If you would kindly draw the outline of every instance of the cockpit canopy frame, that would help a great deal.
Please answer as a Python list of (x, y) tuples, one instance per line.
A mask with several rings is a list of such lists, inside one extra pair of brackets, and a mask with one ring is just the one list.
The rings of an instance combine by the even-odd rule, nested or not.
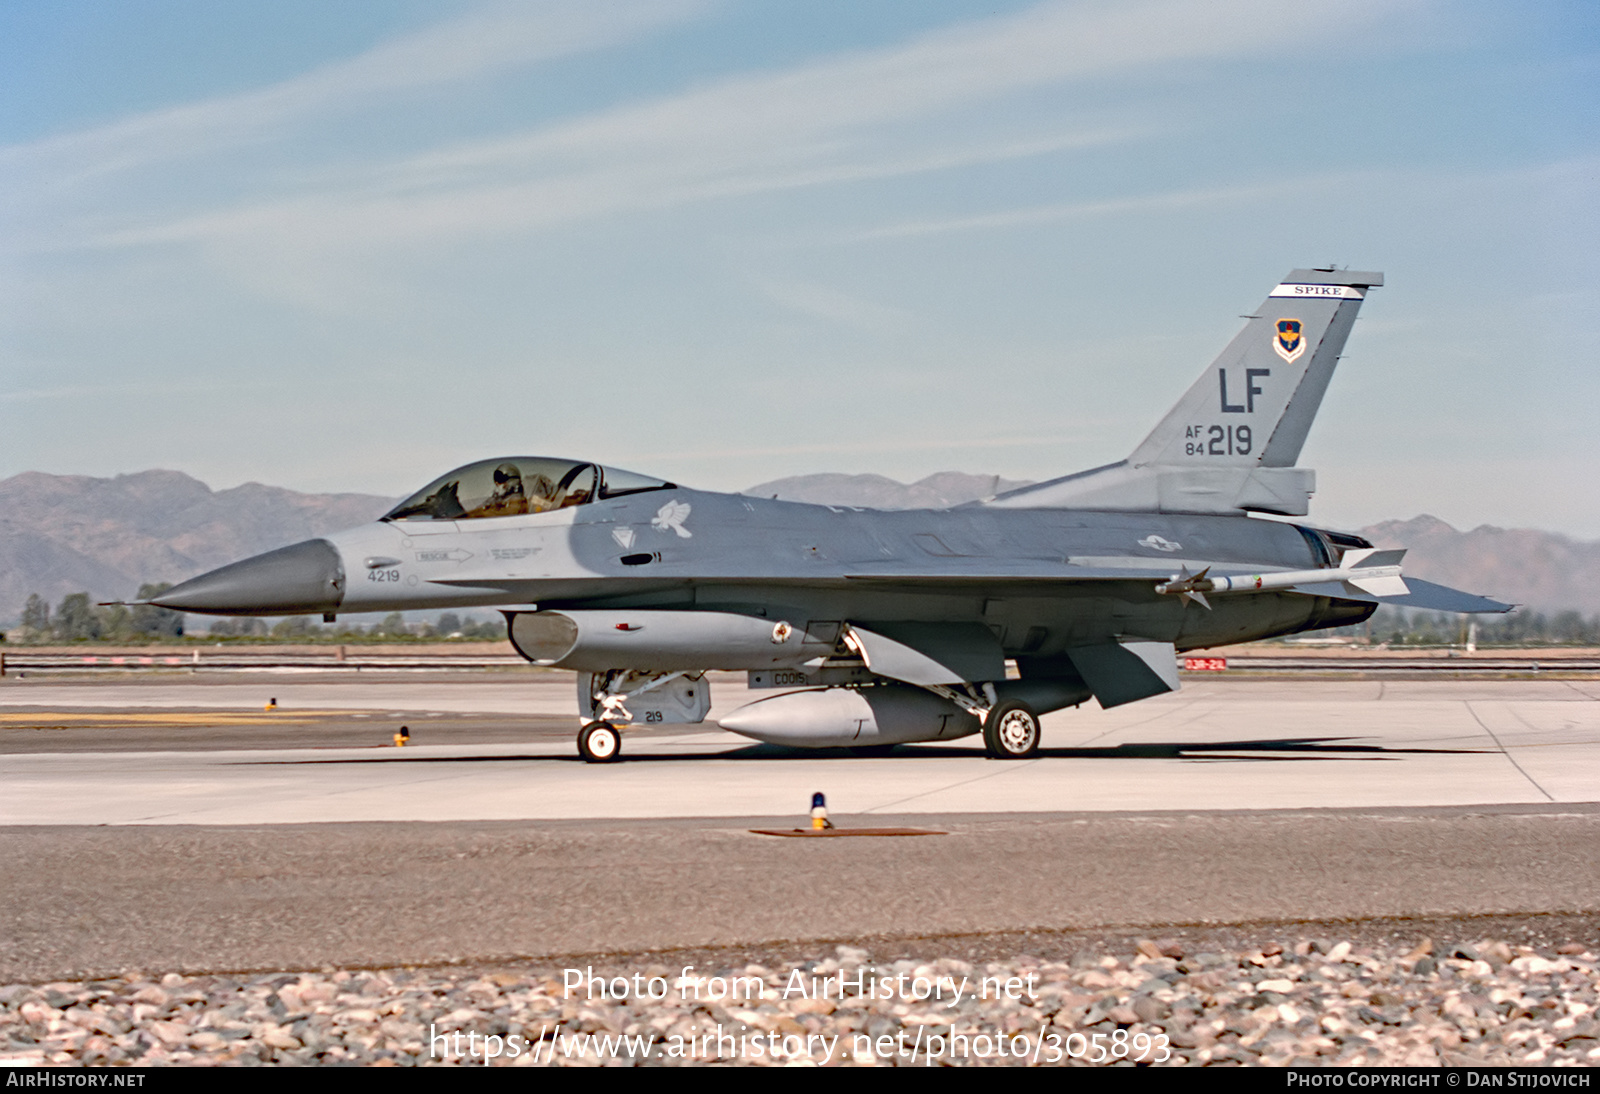
[(527, 515), (583, 505), (598, 500), (655, 490), (676, 488), (672, 482), (583, 461), (557, 458), (512, 456), (478, 461), (458, 468), (429, 483), (379, 519), (386, 521), (453, 521)]

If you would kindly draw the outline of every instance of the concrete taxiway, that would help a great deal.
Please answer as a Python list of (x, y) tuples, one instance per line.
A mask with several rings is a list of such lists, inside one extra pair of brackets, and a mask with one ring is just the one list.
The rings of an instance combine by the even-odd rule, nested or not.
[[(1049, 715), (1039, 758), (1022, 762), (988, 761), (977, 739), (902, 748), (887, 758), (773, 749), (704, 725), (629, 736), (620, 765), (584, 765), (574, 755), (570, 679), (527, 682), (368, 682), (278, 681), (99, 684), (17, 683), (0, 692), (0, 805), (2, 824), (291, 824), (367, 821), (544, 820), (801, 815), (816, 789), (842, 814), (1422, 807), (1600, 801), (1600, 680), (1399, 681), (1313, 680), (1193, 683), (1177, 694), (1109, 711), (1087, 708)], [(736, 679), (716, 682), (714, 714), (750, 697)], [(405, 721), (412, 731), (410, 747), (393, 748), (390, 735)], [(52, 739), (71, 740), (73, 751), (51, 751)], [(293, 736), (294, 747), (274, 747), (278, 735)]]
[[(244, 679), (9, 680), (0, 687), (0, 873), (0, 978), (42, 980), (130, 969), (195, 971), (444, 962), (703, 947), (741, 951), (787, 940), (927, 938), (1173, 925), (1448, 919), (1468, 938), (1476, 916), (1511, 916), (1588, 931), (1600, 903), (1600, 680), (1191, 680), (1179, 694), (1106, 712), (1091, 708), (1048, 715), (1040, 758), (1020, 763), (985, 760), (977, 740), (902, 748), (886, 759), (792, 752), (755, 744), (707, 725), (630, 736), (620, 765), (589, 766), (576, 759), (570, 678), (548, 675), (338, 680), (260, 675)], [(842, 826), (915, 825), (945, 834), (913, 838), (777, 839), (750, 830), (800, 825), (818, 789)], [(713, 715), (749, 699), (739, 680), (717, 679)], [(389, 743), (400, 723), (411, 727), (410, 747)]]

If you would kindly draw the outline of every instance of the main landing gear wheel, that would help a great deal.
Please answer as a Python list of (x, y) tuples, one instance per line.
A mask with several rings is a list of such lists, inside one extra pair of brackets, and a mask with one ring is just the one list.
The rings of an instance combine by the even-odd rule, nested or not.
[(1023, 759), (1033, 757), (1038, 751), (1040, 739), (1040, 726), (1038, 717), (1028, 705), (1019, 701), (1012, 700), (995, 704), (984, 721), (983, 734), (988, 757), (999, 759)]
[(578, 736), (577, 742), (579, 753), (587, 763), (608, 763), (615, 762), (620, 758), (621, 744), (620, 732), (613, 726), (604, 722), (592, 722), (583, 726)]

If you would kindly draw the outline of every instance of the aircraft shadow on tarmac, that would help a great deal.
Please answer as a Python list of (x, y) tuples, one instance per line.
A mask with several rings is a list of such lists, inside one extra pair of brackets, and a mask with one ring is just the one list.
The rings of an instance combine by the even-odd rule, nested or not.
[[(1179, 759), (1210, 762), (1299, 762), (1317, 760), (1383, 760), (1408, 755), (1458, 755), (1487, 754), (1496, 750), (1469, 748), (1397, 748), (1359, 742), (1360, 738), (1334, 737), (1310, 737), (1201, 742), (1140, 742), (1101, 747), (1040, 748), (1034, 759)], [(984, 756), (982, 747), (929, 746), (913, 744), (867, 749), (798, 749), (766, 744), (756, 744), (715, 753), (682, 753), (659, 751), (626, 752), (623, 760), (627, 763), (698, 760), (773, 761), (815, 759), (857, 760), (878, 758), (965, 759)], [(391, 751), (382, 756), (259, 761), (243, 761), (241, 765), (372, 764), (444, 764), (542, 761), (560, 763), (582, 763), (578, 755), (525, 754), (514, 751), (496, 755), (444, 756), (401, 755)]]

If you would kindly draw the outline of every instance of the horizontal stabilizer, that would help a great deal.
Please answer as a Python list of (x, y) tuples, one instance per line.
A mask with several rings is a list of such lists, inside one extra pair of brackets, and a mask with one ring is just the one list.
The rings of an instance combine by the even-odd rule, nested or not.
[(1295, 585), (1290, 591), (1303, 594), (1426, 610), (1460, 613), (1504, 613), (1512, 610), (1515, 606), (1415, 578), (1405, 578), (1409, 591), (1401, 595), (1380, 595), (1354, 588), (1347, 582), (1326, 582)]

